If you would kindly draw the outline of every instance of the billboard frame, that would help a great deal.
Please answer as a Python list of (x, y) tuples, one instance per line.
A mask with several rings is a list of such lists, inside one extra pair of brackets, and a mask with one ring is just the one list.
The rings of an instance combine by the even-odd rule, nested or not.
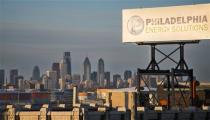
[[(135, 43), (140, 45), (157, 44), (165, 44), (190, 43), (196, 43), (197, 41), (204, 40), (210, 40), (210, 15), (207, 13), (210, 13), (210, 8), (209, 10), (210, 3), (206, 3), (204, 4), (183, 5), (175, 6), (154, 7), (152, 8), (144, 8), (126, 9), (122, 10), (122, 42), (125, 43)], [(173, 24), (169, 22), (171, 24), (162, 24), (166, 18), (180, 18), (178, 22), (178, 20)], [(166, 28), (168, 29), (166, 31), (158, 32), (148, 32), (146, 31), (150, 28), (163, 28), (161, 27)], [(197, 21), (197, 17), (201, 18), (205, 17), (205, 21), (200, 19), (199, 18), (200, 22), (195, 22), (194, 19), (195, 17)], [(183, 20), (188, 20), (188, 16), (192, 18), (192, 21), (188, 22), (185, 21), (182, 23), (179, 22)], [(180, 29), (181, 30), (174, 31), (176, 27), (182, 27), (185, 30)], [(205, 29), (202, 28), (202, 31), (199, 31), (198, 28), (200, 26), (205, 26)], [(161, 12), (165, 10), (169, 11), (165, 14), (161, 14), (163, 13)], [(200, 9), (194, 13), (190, 12), (195, 10)], [(161, 19), (161, 21), (156, 22), (156, 19)], [(151, 23), (146, 22), (151, 19)], [(181, 12), (179, 11), (183, 11), (183, 13), (179, 14), (177, 14)], [(172, 14), (169, 12), (174, 12), (174, 14), (170, 15)], [(190, 28), (188, 27), (191, 26)]]

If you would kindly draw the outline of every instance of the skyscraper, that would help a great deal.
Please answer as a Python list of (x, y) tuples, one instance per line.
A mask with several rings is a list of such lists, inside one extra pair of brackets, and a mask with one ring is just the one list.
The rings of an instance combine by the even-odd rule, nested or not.
[(91, 79), (95, 84), (97, 81), (97, 73), (98, 72), (94, 71), (91, 73)]
[(116, 89), (117, 85), (117, 81), (120, 80), (121, 80), (121, 76), (119, 74), (115, 74), (114, 76), (113, 74), (113, 85)]
[(24, 77), (23, 76), (19, 76), (17, 77), (18, 83), (18, 89), (22, 91), (23, 89), (24, 91)]
[(91, 80), (90, 76), (91, 78), (91, 65), (88, 57), (86, 57), (83, 64), (84, 66), (83, 73), (84, 71), (83, 77), (83, 81), (87, 80)]
[(44, 89), (48, 89), (48, 76), (45, 74), (43, 74), (41, 78), (42, 78), (42, 84), (44, 85)]
[(18, 70), (17, 69), (13, 69), (11, 70), (10, 71), (10, 83), (16, 86), (17, 88), (18, 84), (18, 79), (17, 81), (18, 74)]
[(57, 81), (60, 77), (60, 64), (58, 63), (53, 63), (52, 66), (52, 70), (57, 72)]
[(130, 78), (132, 78), (132, 72), (130, 70), (126, 70), (124, 73), (124, 80), (126, 81)]
[(65, 59), (62, 59), (60, 62), (60, 66), (59, 64), (60, 70), (60, 77), (61, 79), (65, 79), (65, 78), (67, 74), (67, 64)]
[(48, 82), (47, 80), (48, 89), (51, 90), (56, 89), (56, 82), (57, 84), (56, 79), (57, 79), (57, 75), (56, 71), (48, 70), (47, 72), (46, 70), (46, 74), (48, 77)]
[(105, 72), (106, 85), (106, 87), (110, 87), (110, 72)]
[(67, 74), (67, 64), (65, 59), (62, 59), (60, 63), (60, 74), (59, 85), (60, 89), (64, 89), (65, 87), (66, 78)]
[(40, 71), (38, 66), (34, 66), (32, 76), (32, 78), (30, 79), (35, 80), (40, 80)]
[(98, 70), (97, 77), (98, 77), (97, 81), (98, 83), (101, 87), (104, 86), (104, 62), (102, 58), (101, 57), (98, 61)]
[(72, 77), (71, 71), (72, 73), (71, 68), (71, 52), (64, 52), (64, 60), (66, 61), (67, 67), (67, 74), (68, 74)]
[(1, 89), (3, 85), (5, 80), (5, 71), (2, 69), (0, 69), (0, 87)]

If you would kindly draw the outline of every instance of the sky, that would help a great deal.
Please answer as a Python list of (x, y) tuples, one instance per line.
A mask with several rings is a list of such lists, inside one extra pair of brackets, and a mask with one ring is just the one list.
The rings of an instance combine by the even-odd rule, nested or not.
[[(64, 51), (71, 51), (72, 57), (72, 72), (81, 74), (83, 69), (83, 62), (86, 56), (89, 57), (92, 67), (92, 71), (97, 71), (97, 62), (99, 58), (103, 58), (105, 63), (105, 71), (111, 71), (112, 74), (117, 73), (121, 74), (126, 70), (136, 71), (138, 68), (145, 69), (149, 62), (149, 52), (150, 48), (147, 46), (139, 46), (135, 44), (122, 44), (122, 9), (156, 7), (194, 4), (205, 3), (210, 3), (210, 0), (0, 0), (0, 69), (5, 69), (8, 75), (10, 69), (18, 68), (20, 75), (24, 75), (26, 80), (31, 77), (33, 66), (38, 65), (42, 73), (51, 68), (51, 64), (54, 62), (59, 62), (62, 58)], [(203, 81), (210, 81), (210, 41), (206, 40), (199, 43), (200, 44), (187, 45), (185, 50), (186, 60), (190, 68), (194, 68), (194, 73), (197, 79)], [(170, 69), (175, 66), (171, 61), (160, 64), (161, 69)], [(178, 46), (162, 46), (158, 48), (165, 50), (168, 54), (174, 47), (174, 49)], [(177, 54), (174, 55), (175, 59), (177, 59)], [(160, 60), (161, 55), (157, 54)]]

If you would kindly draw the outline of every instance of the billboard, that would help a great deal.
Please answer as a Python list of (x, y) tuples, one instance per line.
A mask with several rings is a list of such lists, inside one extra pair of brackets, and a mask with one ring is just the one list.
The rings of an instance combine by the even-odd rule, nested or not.
[(210, 4), (198, 4), (196, 5), (175, 6), (169, 7), (148, 8), (138, 9), (124, 9), (122, 12), (122, 41), (124, 42), (145, 43), (178, 42), (182, 42), (200, 40), (210, 39)]

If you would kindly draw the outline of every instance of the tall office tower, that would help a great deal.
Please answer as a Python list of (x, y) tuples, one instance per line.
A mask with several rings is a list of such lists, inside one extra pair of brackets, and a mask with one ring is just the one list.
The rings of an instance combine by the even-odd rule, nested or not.
[(18, 89), (22, 91), (25, 89), (24, 84), (24, 77), (23, 76), (19, 76), (17, 77), (18, 83)]
[(106, 82), (105, 86), (108, 87), (110, 87), (110, 72), (105, 72), (105, 76)]
[(124, 73), (124, 80), (126, 81), (130, 78), (132, 78), (132, 72), (130, 70), (126, 70)]
[(44, 89), (48, 89), (48, 77), (45, 73), (44, 75), (42, 75), (41, 79), (42, 77), (42, 84), (44, 85)]
[(2, 69), (0, 69), (0, 90), (2, 88), (5, 82), (4, 83), (5, 79), (5, 71)]
[(72, 77), (71, 71), (72, 73), (71, 68), (71, 52), (64, 52), (64, 58), (66, 62), (67, 66), (67, 74), (68, 74)]
[(95, 84), (97, 81), (97, 73), (98, 72), (94, 71), (91, 73), (91, 79)]
[(60, 69), (60, 78), (62, 79), (66, 79), (67, 71), (67, 64), (65, 59), (62, 59), (60, 62), (60, 67), (59, 65)]
[(52, 66), (52, 70), (57, 72), (57, 81), (60, 77), (60, 64), (58, 63), (53, 63)]
[(120, 80), (121, 80), (121, 76), (118, 74), (114, 74), (113, 77), (113, 85), (116, 89), (117, 87), (117, 81)]
[(98, 61), (98, 70), (97, 77), (98, 77), (97, 81), (99, 85), (99, 86), (103, 87), (104, 85), (104, 62), (102, 58), (101, 57)]
[(57, 81), (56, 79), (57, 84), (56, 82), (56, 88), (59, 88), (59, 81), (58, 83), (60, 76), (60, 64), (58, 63), (53, 63), (52, 66), (52, 70), (55, 71), (56, 71), (57, 75)]
[(50, 90), (56, 89), (56, 85), (57, 81), (56, 83), (57, 75), (56, 71), (49, 70), (45, 72), (47, 73), (46, 74), (48, 78), (47, 83), (49, 91)]
[(65, 59), (62, 59), (60, 63), (60, 73), (59, 86), (60, 89), (65, 89), (66, 78), (67, 74), (67, 64)]
[(32, 76), (32, 78), (30, 79), (35, 80), (40, 80), (40, 70), (38, 66), (34, 66)]
[(91, 78), (91, 65), (88, 57), (86, 57), (83, 64), (84, 66), (83, 73), (84, 71), (83, 77), (83, 81), (87, 80), (91, 80), (90, 76)]
[(18, 74), (18, 70), (17, 69), (13, 69), (11, 70), (10, 71), (10, 83), (16, 86), (17, 88), (18, 84), (18, 79), (17, 81)]

